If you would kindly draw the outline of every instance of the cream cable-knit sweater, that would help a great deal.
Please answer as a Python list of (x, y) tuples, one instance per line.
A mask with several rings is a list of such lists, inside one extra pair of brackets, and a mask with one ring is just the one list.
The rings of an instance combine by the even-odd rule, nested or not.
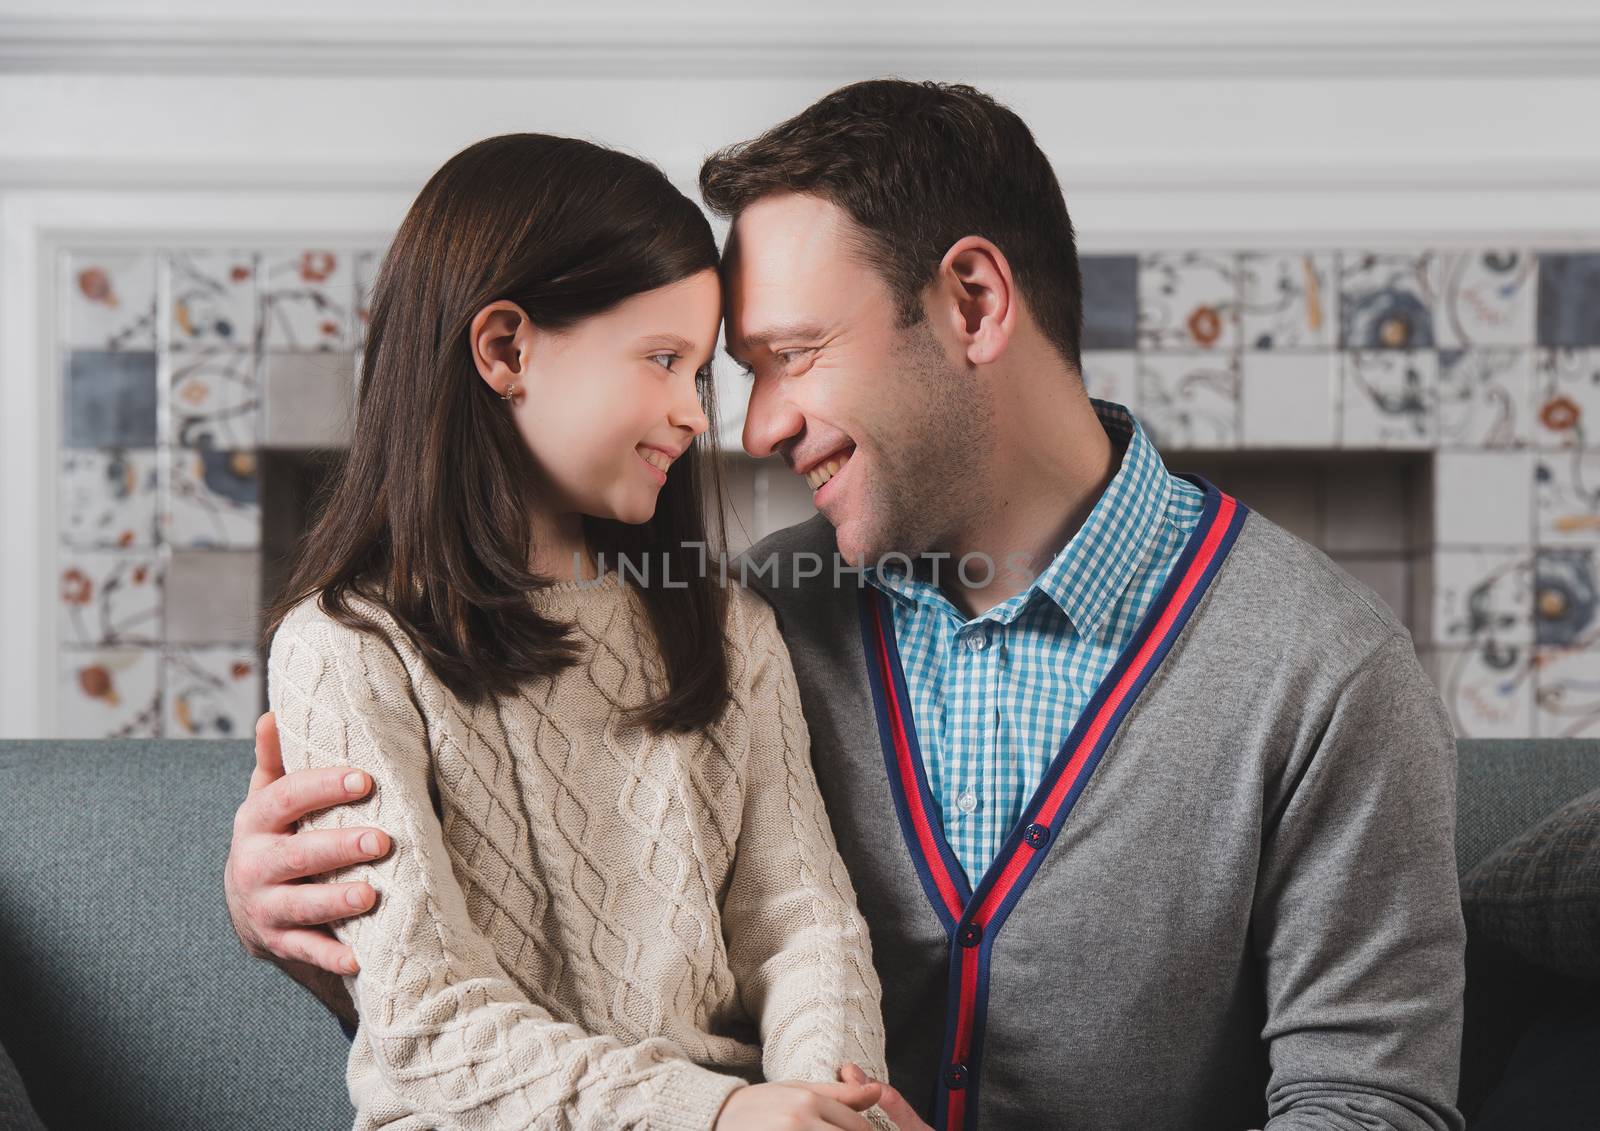
[[(769, 606), (745, 589), (732, 589), (728, 631), (734, 701), (715, 728), (686, 736), (654, 736), (623, 721), (624, 710), (645, 703), (664, 680), (644, 609), (632, 590), (609, 572), (598, 586), (567, 582), (532, 595), (543, 611), (574, 623), (586, 658), (555, 677), (530, 681), (519, 695), (469, 709), (447, 691), (384, 612), (357, 602), (387, 628), (387, 640), (340, 625), (307, 599), (284, 620), (271, 645), (269, 686), (287, 770), (351, 763), (373, 775), (370, 797), (307, 817), (301, 827), (379, 826), (394, 840), (386, 858), (329, 874), (333, 880), (367, 880), (380, 894), (375, 910), (333, 927), (357, 955), (361, 972), (344, 979), (361, 1016), (346, 1072), (358, 1128), (709, 1128), (726, 1095), (749, 1080), (832, 1081), (846, 1059), (885, 1080), (883, 1025), (868, 936), (819, 795), (790, 659)], [(891, 1125), (875, 1107), (867, 1115), (878, 1128)]]

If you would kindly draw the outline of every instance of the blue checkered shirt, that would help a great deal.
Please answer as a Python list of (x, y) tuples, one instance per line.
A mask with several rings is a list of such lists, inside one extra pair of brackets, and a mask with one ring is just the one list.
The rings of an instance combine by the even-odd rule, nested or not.
[[(1082, 526), (1025, 591), (970, 620), (931, 581), (929, 561), (910, 574), (891, 562), (865, 572), (866, 580), (892, 596), (894, 627), (927, 777), (942, 815), (946, 840), (974, 886), (991, 863), (1073, 726), (1153, 603), (1200, 517), (1204, 501), (1201, 489), (1170, 474), (1137, 420), (1121, 404), (1090, 400), (1115, 448), (1124, 448), (1119, 468)], [(957, 566), (946, 558), (938, 562), (943, 580), (953, 580)], [(979, 579), (986, 568), (972, 561), (965, 576)]]

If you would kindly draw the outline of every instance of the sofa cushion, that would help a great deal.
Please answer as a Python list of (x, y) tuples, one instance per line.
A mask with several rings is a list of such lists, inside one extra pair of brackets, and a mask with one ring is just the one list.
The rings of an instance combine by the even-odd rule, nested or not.
[(1463, 911), (1471, 936), (1500, 944), (1529, 961), (1568, 976), (1600, 981), (1600, 789), (1567, 803), (1532, 828), (1503, 845), (1471, 869), (1462, 879)]

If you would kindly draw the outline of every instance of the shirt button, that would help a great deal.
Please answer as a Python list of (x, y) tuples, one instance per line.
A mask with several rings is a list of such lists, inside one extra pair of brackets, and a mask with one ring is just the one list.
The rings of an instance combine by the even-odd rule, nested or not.
[(967, 1070), (964, 1064), (953, 1064), (946, 1068), (944, 1074), (945, 1082), (948, 1088), (955, 1090), (964, 1089), (967, 1079)]
[(966, 647), (973, 652), (983, 651), (987, 646), (987, 641), (984, 629), (979, 627), (969, 631), (965, 638)]
[(964, 814), (971, 814), (978, 808), (978, 799), (973, 787), (969, 786), (958, 796), (957, 807)]

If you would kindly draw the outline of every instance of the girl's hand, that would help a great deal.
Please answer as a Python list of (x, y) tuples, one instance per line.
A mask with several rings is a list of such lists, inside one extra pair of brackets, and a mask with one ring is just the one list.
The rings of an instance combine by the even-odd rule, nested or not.
[(713, 1131), (772, 1131), (777, 1128), (787, 1131), (873, 1131), (868, 1121), (857, 1113), (878, 1102), (882, 1089), (875, 1083), (847, 1083), (835, 1084), (790, 1082), (757, 1084), (739, 1088), (727, 1097), (713, 1125)]
[(839, 1068), (840, 1079), (846, 1083), (855, 1084), (875, 1083), (881, 1088), (881, 1096), (877, 1101), (883, 1113), (895, 1124), (899, 1131), (932, 1131), (929, 1127), (895, 1088), (888, 1083), (874, 1081), (859, 1067), (853, 1063), (847, 1062)]

